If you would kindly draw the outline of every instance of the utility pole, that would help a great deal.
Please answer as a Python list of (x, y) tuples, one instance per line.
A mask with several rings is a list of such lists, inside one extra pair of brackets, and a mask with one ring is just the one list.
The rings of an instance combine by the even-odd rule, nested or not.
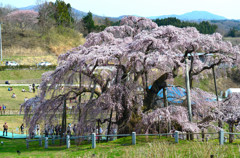
[(188, 111), (189, 115), (189, 121), (192, 122), (192, 110), (191, 103), (190, 88), (189, 78), (188, 65), (188, 56), (185, 56), (185, 78), (186, 84), (187, 98)]
[(217, 103), (219, 100), (218, 96), (217, 85), (216, 80), (215, 69), (213, 65), (212, 70), (214, 79), (215, 91)]
[(1, 63), (2, 61), (2, 42), (1, 29), (1, 25), (2, 23), (0, 21), (0, 45), (1, 57)]

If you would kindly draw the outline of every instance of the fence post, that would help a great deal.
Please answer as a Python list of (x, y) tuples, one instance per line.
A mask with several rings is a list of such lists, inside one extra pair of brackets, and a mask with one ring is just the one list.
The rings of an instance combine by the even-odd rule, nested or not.
[(92, 138), (92, 148), (95, 149), (96, 147), (96, 134), (94, 133), (93, 132), (91, 136)]
[(71, 136), (67, 135), (66, 142), (67, 148), (70, 148), (70, 137)]
[(45, 149), (49, 148), (48, 147), (48, 137), (45, 137)]
[(136, 145), (136, 132), (132, 132), (132, 145)]
[(52, 144), (55, 144), (55, 135), (52, 135)]
[(175, 139), (175, 143), (179, 143), (179, 132), (177, 131), (176, 130), (174, 135)]
[(42, 136), (39, 140), (39, 146), (42, 146)]
[(219, 132), (219, 143), (220, 145), (224, 145), (224, 132), (222, 128)]
[(27, 138), (26, 140), (26, 144), (27, 150), (29, 147), (29, 143)]

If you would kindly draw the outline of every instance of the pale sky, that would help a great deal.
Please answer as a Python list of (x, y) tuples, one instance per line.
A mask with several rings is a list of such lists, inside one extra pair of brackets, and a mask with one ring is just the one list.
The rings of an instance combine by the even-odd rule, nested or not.
[[(108, 16), (115, 17), (123, 15), (137, 15), (146, 17), (151, 16), (156, 16), (174, 14), (182, 14), (187, 12), (196, 11), (206, 11), (231, 19), (240, 19), (240, 0), (63, 0), (67, 3), (70, 3), (72, 7), (85, 12), (91, 11), (93, 13), (102, 16)], [(36, 5), (38, 0), (0, 0), (0, 5), (1, 3), (4, 5), (9, 4), (16, 7), (25, 7), (31, 5)], [(56, 0), (50, 0), (54, 2)]]

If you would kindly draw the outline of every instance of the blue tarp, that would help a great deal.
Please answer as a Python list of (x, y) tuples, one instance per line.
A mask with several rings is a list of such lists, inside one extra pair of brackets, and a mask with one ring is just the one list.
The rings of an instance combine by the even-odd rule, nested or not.
[[(168, 102), (173, 103), (182, 103), (186, 96), (186, 92), (184, 88), (172, 86), (173, 85), (167, 85), (170, 87), (166, 87), (167, 93), (167, 98)], [(162, 98), (163, 98), (163, 89), (161, 89), (158, 93), (157, 95)], [(149, 86), (149, 88), (150, 90), (152, 86)]]
[[(166, 87), (167, 93), (167, 99), (169, 103), (174, 103), (179, 104), (183, 103), (184, 99), (185, 101), (186, 95), (186, 91), (185, 89), (181, 87), (177, 87), (172, 85), (168, 85), (168, 87)], [(162, 89), (156, 94), (161, 98), (163, 98), (163, 89)], [(212, 102), (216, 101), (216, 98), (205, 98), (206, 101)], [(149, 86), (149, 88), (150, 90), (152, 86)], [(195, 102), (192, 102), (192, 104), (195, 104)]]

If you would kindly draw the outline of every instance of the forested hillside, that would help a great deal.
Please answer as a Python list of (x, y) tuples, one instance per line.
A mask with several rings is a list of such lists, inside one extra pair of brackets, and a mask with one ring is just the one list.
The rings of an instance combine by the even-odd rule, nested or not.
[[(94, 15), (90, 12), (80, 16), (78, 11), (72, 7), (69, 3), (67, 4), (61, 0), (57, 0), (54, 2), (44, 3), (28, 8), (32, 10), (21, 10), (8, 6), (0, 6), (0, 20), (2, 23), (2, 39), (4, 58), (11, 59), (17, 56), (35, 56), (58, 55), (65, 52), (70, 49), (84, 43), (84, 37), (88, 35), (91, 32), (98, 32), (104, 30), (106, 27), (111, 26), (119, 25), (121, 21), (116, 21), (116, 19)], [(179, 27), (196, 27), (200, 33), (207, 34), (211, 34), (215, 32), (219, 32), (225, 36), (236, 37), (240, 36), (239, 28), (240, 29), (239, 21), (220, 20), (204, 21), (198, 22), (182, 21), (176, 18), (167, 18), (163, 19), (156, 19), (152, 21), (156, 22), (159, 26), (172, 25)], [(231, 40), (234, 45), (238, 44), (238, 39), (232, 38), (226, 38), (227, 40)]]

